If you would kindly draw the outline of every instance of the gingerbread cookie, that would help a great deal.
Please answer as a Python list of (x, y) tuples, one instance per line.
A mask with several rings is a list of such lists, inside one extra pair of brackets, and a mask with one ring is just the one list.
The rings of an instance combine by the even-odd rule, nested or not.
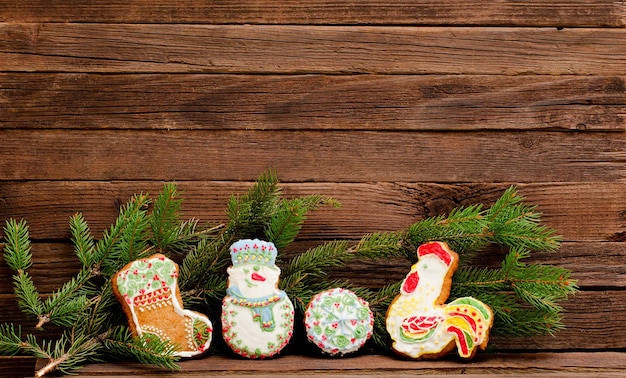
[(211, 342), (213, 329), (210, 321), (205, 315), (192, 311), (183, 308), (181, 295), (177, 284), (178, 274), (178, 265), (160, 253), (150, 257), (134, 261), (128, 264), (115, 274), (112, 281), (114, 294), (120, 302), (127, 317), (131, 331), (136, 335), (151, 334), (178, 345), (176, 355), (182, 357), (195, 357), (207, 351)]
[(248, 239), (236, 242), (230, 248), (231, 257), (233, 265), (227, 269), (229, 276), (227, 294), (223, 301), (221, 321), (222, 319), (223, 335), (225, 341), (235, 353), (247, 358), (267, 358), (277, 355), (289, 342), (293, 334), (294, 316), (294, 306), (284, 291), (278, 289), (280, 270), (275, 264), (277, 251), (273, 243), (256, 239), (252, 240)]
[(484, 350), (487, 346), (490, 330), (493, 323), (493, 314), (489, 306), (471, 297), (460, 298), (446, 304), (452, 282), (452, 277), (458, 265), (458, 255), (443, 242), (431, 242), (420, 246), (417, 251), (418, 262), (412, 266), (411, 270), (402, 283), (400, 294), (394, 299), (387, 312), (386, 327), (393, 341), (392, 350), (403, 356), (416, 359), (423, 358), (437, 358), (451, 352), (456, 345), (459, 356), (465, 359), (473, 358), (478, 348)]
[(352, 291), (339, 288), (335, 288), (318, 294), (313, 297), (306, 310), (304, 322), (308, 339), (316, 345), (323, 351), (332, 355), (344, 355), (356, 351), (363, 346), (372, 334), (373, 330), (374, 318), (367, 302), (360, 298)]

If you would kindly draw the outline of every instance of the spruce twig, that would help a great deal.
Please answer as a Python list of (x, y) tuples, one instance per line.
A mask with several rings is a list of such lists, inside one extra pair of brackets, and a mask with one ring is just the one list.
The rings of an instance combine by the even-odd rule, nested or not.
[[(11, 269), (15, 270), (14, 283), (19, 305), (23, 312), (34, 315), (39, 318), (38, 329), (51, 322), (67, 328), (58, 340), (44, 340), (40, 342), (35, 335), (29, 334), (23, 339), (20, 330), (9, 324), (0, 327), (0, 352), (13, 354), (24, 352), (49, 361), (36, 375), (42, 376), (53, 371), (69, 373), (87, 363), (101, 360), (104, 354), (114, 357), (134, 358), (142, 362), (175, 369), (174, 346), (159, 340), (134, 339), (127, 333), (116, 331), (125, 321), (111, 287), (111, 278), (123, 265), (152, 253), (154, 248), (163, 248), (175, 244), (195, 243), (206, 235), (203, 230), (198, 231), (195, 223), (177, 222), (179, 209), (174, 187), (166, 185), (155, 206), (153, 214), (148, 212), (149, 197), (143, 194), (134, 196), (122, 207), (114, 225), (103, 233), (103, 238), (97, 241), (91, 235), (87, 223), (80, 213), (70, 218), (70, 229), (75, 252), (82, 266), (78, 274), (42, 301), (27, 271), (32, 266), (28, 228), (25, 222), (7, 221), (5, 228), (4, 258)], [(126, 347), (128, 353), (122, 356), (118, 352)]]

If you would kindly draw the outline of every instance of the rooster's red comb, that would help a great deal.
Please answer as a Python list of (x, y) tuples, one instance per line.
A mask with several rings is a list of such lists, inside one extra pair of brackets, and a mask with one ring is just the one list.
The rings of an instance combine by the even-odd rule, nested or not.
[(437, 257), (448, 266), (450, 266), (454, 257), (451, 253), (446, 243), (440, 242), (428, 242), (430, 243), (423, 244), (419, 246), (417, 252), (418, 258), (431, 254), (435, 255)]

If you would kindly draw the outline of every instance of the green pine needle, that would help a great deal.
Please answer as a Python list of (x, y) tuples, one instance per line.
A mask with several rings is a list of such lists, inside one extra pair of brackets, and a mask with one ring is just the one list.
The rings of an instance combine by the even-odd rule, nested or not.
[(295, 283), (304, 279), (311, 280), (325, 279), (327, 276), (327, 269), (344, 265), (347, 261), (354, 257), (354, 254), (347, 249), (348, 245), (347, 241), (332, 241), (308, 250), (292, 259), (283, 270), (282, 277), (283, 287), (288, 288), (294, 285)]
[(21, 328), (19, 325), (17, 328), (12, 324), (0, 324), (0, 355), (5, 356), (13, 356), (18, 354), (22, 349), (23, 345), (21, 332)]
[(42, 359), (47, 362), (41, 369), (36, 372), (35, 376), (40, 377), (52, 372), (57, 371), (63, 374), (71, 374), (76, 370), (81, 368), (85, 363), (98, 358), (102, 350), (101, 345), (95, 337), (83, 334), (76, 334), (72, 331), (67, 331), (62, 334), (60, 339), (54, 341), (50, 340), (43, 340), (40, 344), (33, 335), (28, 335), (24, 348), (36, 357)]
[(242, 238), (261, 237), (266, 226), (276, 210), (278, 200), (281, 192), (276, 174), (272, 169), (261, 175), (257, 180), (251, 189), (241, 196), (232, 196), (228, 202), (227, 207), (227, 215), (229, 219), (229, 223), (228, 228), (234, 236), (235, 240)]
[(122, 206), (120, 213), (114, 224), (109, 230), (105, 230), (103, 238), (96, 243), (96, 248), (98, 260), (101, 264), (101, 272), (105, 277), (109, 277), (120, 269), (127, 263), (136, 259), (147, 256), (147, 244), (145, 238), (148, 225), (148, 220), (146, 216), (147, 208), (150, 201), (147, 195), (142, 194), (133, 196), (126, 205)]
[(171, 370), (180, 370), (180, 366), (176, 362), (180, 359), (173, 354), (177, 351), (177, 346), (165, 340), (162, 340), (150, 334), (145, 334), (140, 337), (133, 337), (127, 327), (118, 327), (105, 336), (102, 341), (104, 347), (111, 356), (121, 360), (135, 360), (141, 363), (153, 365)]
[(356, 246), (353, 248), (356, 255), (372, 259), (388, 258), (395, 257), (404, 257), (407, 255), (403, 241), (406, 235), (404, 232), (389, 232), (385, 233), (373, 233), (363, 236)]
[(82, 214), (78, 213), (70, 217), (70, 223), (71, 240), (74, 246), (75, 253), (84, 268), (90, 269), (96, 262), (94, 258), (95, 256), (94, 251), (95, 241), (91, 234), (87, 223)]
[(523, 248), (535, 251), (554, 251), (558, 249), (561, 240), (560, 236), (556, 235), (554, 230), (548, 228), (540, 224), (541, 214), (536, 211), (536, 206), (529, 206), (524, 203), (524, 197), (518, 195), (515, 187), (511, 186), (504, 193), (486, 213), (485, 218), (490, 222), (489, 231), (493, 234), (493, 238), (492, 242), (512, 248)]
[(169, 245), (178, 240), (180, 220), (180, 214), (182, 207), (183, 200), (179, 195), (175, 183), (166, 183), (154, 202), (154, 206), (150, 220), (150, 225), (152, 232), (152, 243), (160, 253), (169, 249)]
[(451, 248), (459, 253), (462, 262), (468, 260), (489, 243), (488, 223), (484, 216), (482, 205), (474, 205), (466, 207), (460, 207), (452, 210), (447, 217), (443, 216), (439, 216), (418, 222), (410, 226), (408, 230), (407, 239), (410, 244), (415, 247), (409, 253), (408, 258), (413, 264), (418, 259), (414, 252), (415, 248), (424, 243), (432, 241), (442, 241), (448, 243)]
[(32, 259), (31, 246), (29, 236), (28, 226), (25, 220), (16, 221), (12, 219), (8, 219), (4, 228), (5, 238), (4, 259), (9, 267), (16, 272), (23, 272), (32, 266)]
[(273, 242), (278, 249), (280, 249), (290, 244), (298, 234), (306, 218), (307, 213), (312, 210), (315, 210), (324, 205), (331, 204), (338, 208), (339, 203), (332, 199), (318, 195), (309, 195), (311, 196), (300, 197), (287, 200), (279, 200), (276, 207), (276, 211), (271, 218), (265, 232), (265, 236), (267, 240)]
[(17, 273), (13, 276), (14, 290), (18, 303), (19, 308), (26, 314), (32, 315), (38, 318), (42, 313), (44, 307), (33, 281), (26, 270), (32, 266), (32, 257), (28, 226), (24, 220), (16, 221), (11, 219), (6, 221), (4, 229), (5, 236), (4, 253), (3, 257), (8, 266)]

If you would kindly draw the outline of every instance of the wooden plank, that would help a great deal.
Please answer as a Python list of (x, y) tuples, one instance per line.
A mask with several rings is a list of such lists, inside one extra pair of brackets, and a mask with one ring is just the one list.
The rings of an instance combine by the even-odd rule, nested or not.
[(4, 356), (0, 356), (0, 376), (7, 378), (28, 377), (33, 375), (35, 364), (36, 359), (34, 357), (24, 356), (14, 356), (10, 357)]
[(277, 75), (216, 75), (194, 74), (185, 75), (141, 74), (137, 75), (61, 74), (0, 74), (0, 91), (7, 106), (0, 108), (0, 128), (37, 128), (194, 129), (359, 129), (428, 130), (549, 129), (622, 131), (626, 123), (626, 86), (624, 76), (519, 76), (359, 75), (334, 76), (320, 75), (293, 76)]
[(275, 167), (285, 181), (313, 181), (352, 182), (384, 181), (429, 182), (616, 182), (626, 178), (626, 137), (623, 133), (489, 132), (461, 133), (359, 131), (270, 131), (149, 131), (137, 132), (121, 130), (0, 130), (3, 147), (0, 151), (0, 180), (253, 180), (269, 167)]
[(4, 9), (0, 17), (0, 21), (19, 22), (100, 22), (123, 23), (222, 23), (319, 24), (444, 25), (541, 26), (625, 26), (624, 3), (609, 0), (581, 1), (568, 0), (547, 2), (541, 0), (496, 2), (469, 0), (453, 0), (442, 3), (434, 0), (408, 1), (398, 0), (376, 1), (348, 0), (339, 2), (315, 0), (285, 1), (251, 1), (225, 2), (209, 1), (187, 5), (183, 3), (160, 0), (152, 1), (143, 0), (123, 1), (100, 0), (85, 2), (54, 0), (24, 0), (18, 1), (0, 0), (0, 9)]
[[(340, 209), (324, 208), (310, 214), (299, 238), (305, 240), (357, 239), (369, 232), (400, 230), (421, 219), (448, 213), (455, 207), (481, 203), (488, 206), (496, 200), (510, 184), (443, 184), (396, 182), (348, 183), (298, 183), (282, 182), (281, 186), (288, 197), (312, 194), (321, 194), (335, 198), (343, 204)], [(163, 183), (151, 181), (112, 182), (28, 181), (18, 182), (0, 182), (2, 196), (0, 222), (10, 218), (28, 220), (32, 238), (37, 240), (60, 241), (70, 239), (68, 218), (77, 212), (82, 212), (88, 222), (94, 235), (98, 236), (114, 222), (120, 206), (136, 193), (149, 193), (154, 197), (162, 187)], [(568, 242), (624, 242), (624, 216), (626, 201), (624, 183), (590, 183), (541, 183), (517, 184), (519, 193), (543, 213), (543, 222), (556, 230)], [(225, 210), (229, 195), (242, 193), (251, 186), (251, 182), (180, 181), (176, 183), (185, 197), (183, 218), (197, 218), (209, 224), (217, 224), (226, 221)], [(287, 171), (279, 170), (278, 175), (283, 181), (290, 178)], [(213, 176), (223, 176), (224, 172), (214, 171)]]
[(180, 25), (78, 24), (45, 24), (1, 23), (0, 28), (0, 71), (137, 72), (292, 73), (481, 74), (505, 74), (596, 75), (601, 67), (602, 75), (623, 75), (623, 58), (626, 54), (626, 34), (623, 29), (605, 29), (505, 28), (332, 26)]
[[(606, 290), (604, 291), (583, 291), (572, 297), (563, 303), (565, 310), (563, 320), (566, 328), (556, 333), (556, 337), (546, 336), (527, 338), (515, 338), (496, 335), (491, 336), (490, 346), (494, 347), (496, 351), (521, 350), (530, 351), (535, 350), (588, 350), (586, 351), (626, 348), (626, 336), (623, 325), (626, 320), (626, 290)], [(20, 312), (12, 295), (0, 295), (0, 301), (3, 311), (0, 315), (0, 323), (10, 322), (23, 325), (23, 333), (30, 333), (34, 332), (41, 336), (53, 337), (60, 332), (60, 328), (52, 326), (46, 328), (46, 334), (34, 330), (37, 321), (26, 317)], [(302, 349), (305, 339), (298, 339), (293, 346), (292, 354)], [(219, 319), (212, 319), (213, 322), (219, 322)]]
[[(569, 269), (572, 273), (572, 277), (578, 280), (579, 286), (586, 288), (596, 287), (622, 289), (626, 288), (626, 245), (621, 243), (578, 242), (580, 243), (565, 243), (557, 253), (535, 253), (527, 262), (532, 263), (549, 264)], [(46, 294), (59, 289), (63, 284), (73, 278), (81, 268), (78, 259), (74, 256), (72, 246), (68, 243), (34, 243), (32, 247), (33, 255), (33, 265), (28, 271), (40, 293)], [(333, 270), (332, 278), (348, 279), (357, 286), (378, 288), (403, 279), (410, 268), (408, 260), (398, 258), (382, 260), (356, 259), (347, 264), (344, 268)], [(482, 253), (471, 265), (483, 267), (499, 267), (504, 257), (504, 252), (493, 249)], [(280, 252), (285, 261), (308, 249), (323, 243), (324, 241), (300, 240)], [(0, 257), (0, 294), (13, 294), (12, 277), (13, 273)]]
[[(405, 361), (391, 356), (377, 355), (360, 356), (344, 359), (304, 356), (285, 356), (271, 360), (261, 361), (234, 359), (223, 356), (211, 356), (203, 359), (181, 362), (182, 372), (174, 376), (196, 376), (200, 374), (239, 376), (247, 374), (257, 376), (316, 375), (346, 376), (351, 375), (367, 376), (384, 374), (393, 376), (440, 375), (459, 377), (483, 375), (506, 376), (513, 374), (522, 374), (526, 376), (567, 376), (572, 377), (590, 375), (600, 377), (618, 373), (626, 367), (626, 354), (614, 352), (582, 353), (573, 352), (569, 353), (540, 353), (488, 354), (478, 355), (473, 362), (465, 364), (449, 359), (434, 361)], [(129, 363), (89, 365), (80, 371), (80, 375), (86, 377), (132, 375), (168, 375), (165, 371)]]

